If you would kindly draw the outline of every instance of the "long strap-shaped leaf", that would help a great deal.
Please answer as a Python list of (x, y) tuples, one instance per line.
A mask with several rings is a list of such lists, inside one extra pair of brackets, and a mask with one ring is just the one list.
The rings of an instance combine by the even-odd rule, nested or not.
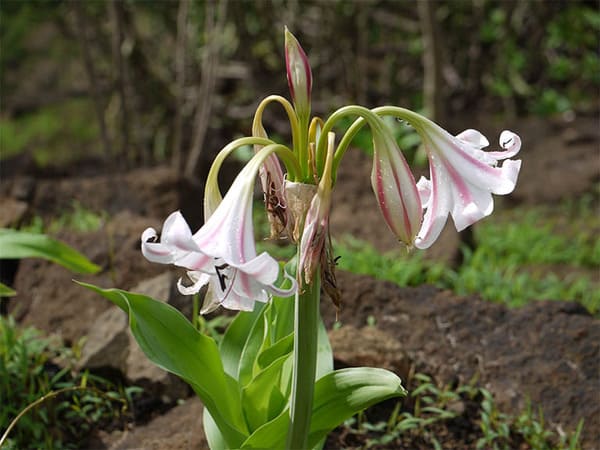
[(178, 310), (167, 304), (146, 296), (116, 289), (103, 289), (82, 282), (78, 283), (100, 294), (128, 313), (131, 330), (141, 348), (151, 361), (164, 369), (177, 375), (190, 384), (201, 399), (219, 428), (229, 448), (239, 448), (248, 433), (241, 410), (238, 385), (235, 380), (225, 373), (215, 341), (211, 338), (198, 332)]
[[(308, 442), (311, 448), (317, 446), (326, 435), (337, 426), (353, 415), (378, 402), (394, 397), (405, 396), (406, 392), (401, 384), (401, 380), (392, 372), (383, 369), (362, 367), (343, 369), (328, 373), (316, 382), (313, 408), (310, 431)], [(242, 448), (254, 449), (275, 448), (285, 448), (287, 428), (289, 424), (289, 410), (287, 409), (277, 417), (255, 431), (244, 443)]]
[(10, 229), (0, 229), (0, 259), (12, 258), (16, 259), (27, 258), (43, 258), (59, 264), (74, 272), (81, 273), (95, 273), (99, 271), (100, 267), (96, 265), (80, 253), (67, 245), (46, 235), (19, 231)]

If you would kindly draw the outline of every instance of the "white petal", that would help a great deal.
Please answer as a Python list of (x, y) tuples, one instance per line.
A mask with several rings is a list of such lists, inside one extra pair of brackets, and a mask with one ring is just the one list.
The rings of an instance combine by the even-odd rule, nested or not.
[(285, 278), (291, 281), (292, 285), (288, 289), (284, 289), (273, 286), (275, 285), (267, 286), (266, 288), (270, 293), (276, 296), (281, 297), (288, 297), (296, 293), (298, 288), (296, 280), (291, 276), (285, 272), (284, 273)]
[(492, 195), (488, 192), (468, 185), (469, 195), (461, 197), (457, 190), (453, 189), (454, 204), (451, 213), (457, 231), (461, 231), (470, 225), (487, 216), (493, 211), (493, 200)]
[(421, 177), (417, 183), (417, 188), (421, 202), (423, 208), (426, 208), (429, 201), (431, 197), (431, 181), (425, 177), (421, 176)]
[(452, 207), (451, 193), (448, 187), (449, 177), (444, 168), (437, 160), (434, 156), (430, 155), (431, 194), (421, 228), (415, 240), (415, 247), (422, 249), (429, 248), (439, 236), (447, 220), (448, 215)]
[(156, 231), (152, 228), (147, 228), (142, 234), (141, 250), (143, 255), (150, 261), (165, 264), (169, 264), (173, 262), (174, 256), (172, 249), (161, 243), (157, 242), (153, 242), (157, 237)]
[(508, 130), (504, 130), (500, 135), (499, 140), (500, 147), (506, 150), (502, 151), (494, 152), (487, 152), (487, 154), (498, 160), (502, 159), (506, 159), (516, 155), (520, 151), (521, 145), (521, 141), (520, 137), (516, 134)]
[(241, 271), (251, 276), (264, 285), (270, 285), (276, 281), (279, 273), (279, 263), (265, 251), (252, 260), (246, 263), (237, 265), (229, 264)]
[(196, 272), (188, 272), (188, 276), (193, 282), (193, 284), (189, 286), (185, 286), (181, 278), (178, 280), (177, 285), (179, 292), (184, 295), (190, 295), (198, 293), (203, 286), (209, 283), (211, 276), (207, 274)]
[(465, 142), (479, 149), (489, 146), (489, 142), (485, 136), (477, 130), (471, 129), (467, 129), (457, 135), (456, 138)]

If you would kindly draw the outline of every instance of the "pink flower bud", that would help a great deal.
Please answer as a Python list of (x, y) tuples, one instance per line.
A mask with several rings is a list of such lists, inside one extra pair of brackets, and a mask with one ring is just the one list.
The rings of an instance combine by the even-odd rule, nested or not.
[(288, 83), (291, 95), (297, 114), (301, 117), (309, 118), (310, 110), (310, 101), (312, 86), (312, 75), (310, 66), (306, 54), (295, 37), (286, 27), (285, 30), (285, 53), (287, 76)]

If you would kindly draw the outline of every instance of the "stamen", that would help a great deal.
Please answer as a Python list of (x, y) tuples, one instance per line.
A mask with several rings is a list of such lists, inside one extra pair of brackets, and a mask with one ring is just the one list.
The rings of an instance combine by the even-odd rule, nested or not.
[(224, 270), (228, 268), (230, 266), (226, 263), (223, 264), (218, 266), (215, 266), (216, 273), (219, 280), (220, 287), (223, 292), (226, 290), (226, 280), (228, 280), (228, 276), (224, 274), (219, 271)]

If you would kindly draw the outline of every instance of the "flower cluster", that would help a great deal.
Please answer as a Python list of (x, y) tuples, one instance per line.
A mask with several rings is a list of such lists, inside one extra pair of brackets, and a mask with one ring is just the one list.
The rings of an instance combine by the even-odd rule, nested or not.
[[(490, 143), (477, 130), (467, 129), (455, 137), (427, 118), (404, 108), (387, 106), (371, 110), (358, 106), (346, 106), (333, 113), (326, 121), (310, 117), (312, 75), (307, 56), (294, 36), (286, 28), (285, 35), (286, 68), (292, 103), (279, 96), (269, 96), (258, 105), (253, 124), (253, 136), (234, 141), (222, 150), (214, 164), (207, 182), (205, 198), (205, 225), (193, 235), (179, 211), (174, 213), (165, 221), (160, 242), (154, 229), (147, 229), (142, 236), (142, 251), (148, 260), (185, 267), (192, 284), (187, 286), (180, 282), (179, 289), (186, 294), (198, 292), (201, 287), (208, 284), (208, 292), (203, 311), (208, 311), (219, 305), (236, 310), (252, 310), (255, 301), (266, 302), (270, 295), (289, 296), (310, 282), (316, 270), (327, 271), (331, 266), (326, 243), (329, 237), (328, 221), (336, 170), (353, 137), (362, 126), (368, 125), (373, 138), (373, 161), (371, 185), (385, 222), (398, 239), (408, 247), (427, 248), (438, 238), (450, 214), (458, 231), (491, 214), (493, 207), (493, 194), (504, 195), (514, 191), (521, 164), (520, 160), (509, 159), (519, 152), (522, 140), (514, 133), (504, 130), (499, 137), (501, 151), (483, 151)], [(259, 176), (273, 238), (285, 235), (299, 245), (296, 279), (284, 273), (282, 284), (275, 284), (281, 279), (279, 263), (266, 253), (256, 254), (252, 222), (252, 195), (256, 176)], [(416, 182), (398, 144), (382, 117), (388, 115), (407, 122), (419, 135), (428, 158), (430, 176)], [(254, 145), (255, 156), (240, 173), (223, 199), (218, 191), (216, 175), (224, 158), (236, 148), (243, 145)], [(262, 122), (262, 113), (270, 102), (280, 103), (286, 112), (291, 126), (292, 146), (288, 147), (270, 140)], [(339, 119), (349, 115), (357, 118), (336, 146), (332, 128)], [(332, 274), (324, 273), (330, 281)]]

